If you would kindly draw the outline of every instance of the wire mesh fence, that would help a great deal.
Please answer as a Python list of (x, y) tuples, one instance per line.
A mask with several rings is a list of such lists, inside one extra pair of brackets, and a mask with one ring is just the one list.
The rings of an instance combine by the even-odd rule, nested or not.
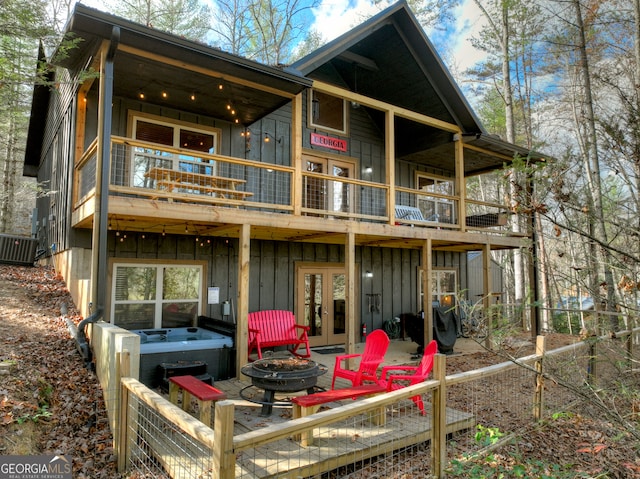
[(213, 477), (212, 431), (206, 425), (196, 426), (196, 431), (187, 425), (194, 425), (194, 419), (152, 391), (143, 395), (138, 394), (146, 389), (138, 383), (131, 387), (132, 394), (123, 394), (128, 400), (126, 406), (126, 419), (121, 426), (122, 444), (126, 459), (128, 471), (132, 472), (133, 477), (169, 477), (175, 479), (191, 479)]
[[(629, 371), (637, 370), (639, 354), (639, 330), (630, 336), (613, 339), (602, 338), (581, 342), (552, 351), (448, 376), (442, 382), (437, 379), (358, 401), (346, 400), (339, 403), (327, 403), (318, 413), (294, 419), (289, 409), (277, 413), (279, 420), (271, 424), (243, 424), (243, 418), (256, 414), (256, 407), (228, 400), (217, 403), (215, 415), (228, 418), (227, 423), (216, 420), (212, 430), (139, 383), (130, 388), (126, 434), (127, 466), (133, 477), (220, 478), (297, 478), (330, 479), (437, 477), (433, 462), (439, 442), (437, 432), (440, 387), (446, 388), (445, 405), (446, 452), (449, 460), (479, 452), (495, 439), (495, 434), (516, 436), (536, 423), (536, 419), (567, 411), (578, 410), (615, 416), (617, 404), (607, 394), (606, 387), (632, 386)], [(424, 415), (414, 399), (419, 394), (424, 403)], [(600, 403), (599, 407), (589, 407), (594, 399)]]
[[(402, 458), (408, 458), (412, 451), (431, 440), (432, 411), (429, 393), (424, 393), (425, 385), (421, 385), (423, 392), (419, 393), (425, 404), (424, 415), (414, 401), (401, 391), (391, 392), (391, 397), (379, 396), (355, 402), (349, 399), (339, 404), (328, 404), (328, 409), (317, 414), (288, 422), (288, 426), (271, 426), (259, 431), (251, 432), (234, 437), (234, 443), (239, 453), (236, 457), (236, 478), (268, 477), (281, 478), (303, 478), (361, 477), (370, 473), (377, 477), (393, 477), (393, 470), (398, 468)], [(422, 456), (420, 467), (426, 473), (431, 465), (428, 457)], [(264, 443), (259, 439), (277, 433), (277, 440)], [(431, 387), (438, 383), (431, 381)]]
[(447, 405), (450, 409), (450, 414), (455, 417), (461, 414), (471, 415), (474, 424), (471, 428), (454, 433), (447, 445), (448, 452), (453, 456), (472, 453), (486, 445), (485, 436), (493, 432), (508, 433), (516, 430), (525, 423), (529, 423), (533, 420), (536, 401), (536, 371), (531, 361), (521, 365), (511, 362), (506, 362), (501, 364), (473, 371), (473, 374), (462, 373), (448, 377), (452, 384), (447, 387)]

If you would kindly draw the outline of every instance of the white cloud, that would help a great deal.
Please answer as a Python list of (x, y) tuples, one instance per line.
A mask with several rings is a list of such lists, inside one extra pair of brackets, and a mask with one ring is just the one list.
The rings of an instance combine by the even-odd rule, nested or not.
[(484, 58), (487, 55), (483, 52), (474, 48), (469, 40), (473, 36), (477, 36), (485, 21), (480, 10), (473, 0), (465, 0), (455, 9), (454, 16), (457, 20), (455, 27), (455, 32), (449, 35), (453, 42), (451, 49), (451, 53), (460, 71), (465, 70)]
[(328, 41), (332, 40), (356, 26), (380, 11), (379, 7), (374, 6), (370, 0), (355, 0), (351, 2), (344, 0), (323, 0), (321, 4), (316, 8), (312, 10), (315, 19), (312, 23), (311, 28), (316, 30), (323, 36), (324, 40)]
[[(478, 33), (483, 23), (483, 17), (479, 9), (473, 0), (463, 0), (453, 13), (456, 22), (448, 27), (445, 32), (439, 30), (427, 31), (427, 35), (434, 43), (437, 49), (442, 56), (447, 58), (447, 63), (454, 62), (453, 69), (462, 72), (482, 59), (486, 55), (472, 46), (468, 38)], [(374, 6), (370, 0), (323, 0), (319, 6), (311, 11), (315, 19), (310, 27), (321, 33), (325, 41), (330, 41), (365, 21), (393, 2), (394, 0), (383, 1), (378, 6)]]

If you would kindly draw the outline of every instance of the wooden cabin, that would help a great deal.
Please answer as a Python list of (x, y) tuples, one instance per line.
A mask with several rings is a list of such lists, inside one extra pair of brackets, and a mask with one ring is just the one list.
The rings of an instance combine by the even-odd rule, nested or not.
[[(442, 296), (467, 289), (467, 252), (480, 250), (487, 265), (491, 250), (524, 247), (529, 233), (514, 235), (509, 225), (517, 218), (506, 205), (467, 197), (467, 179), (502, 168), (518, 155), (541, 161), (542, 156), (487, 134), (406, 3), (400, 2), (288, 67), (267, 66), (78, 4), (66, 29), (82, 41), (64, 56), (59, 50), (46, 60), (56, 66), (56, 88), (36, 87), (23, 174), (36, 177), (48, 192), (37, 200), (37, 237), (67, 284), (81, 312), (128, 329), (172, 327), (192, 323), (201, 315), (237, 323), (237, 367), (246, 361), (248, 312), (275, 308), (294, 312), (299, 323), (309, 326), (311, 346), (345, 344), (350, 351), (361, 339), (363, 326), (372, 331), (401, 313), (425, 310), (425, 321), (431, 322), (431, 303)], [(100, 73), (80, 82), (80, 74), (91, 68)], [(491, 292), (490, 274), (485, 274), (484, 291)]]

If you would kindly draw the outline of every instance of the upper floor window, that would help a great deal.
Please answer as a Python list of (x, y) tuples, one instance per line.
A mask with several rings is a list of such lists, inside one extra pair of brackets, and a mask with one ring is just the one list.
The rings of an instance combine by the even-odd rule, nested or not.
[(347, 103), (344, 99), (311, 89), (310, 97), (309, 112), (309, 126), (318, 128), (346, 135), (347, 133)]
[[(215, 160), (207, 156), (217, 153), (220, 137), (220, 130), (216, 128), (210, 128), (137, 112), (130, 112), (130, 123), (131, 135), (134, 139), (165, 146), (167, 149), (151, 147), (135, 147), (131, 171), (131, 185), (141, 187), (148, 187), (148, 174), (151, 169), (156, 168), (170, 169), (188, 173), (211, 175), (216, 175), (216, 167)], [(195, 152), (205, 153), (200, 155)]]
[(418, 191), (425, 193), (417, 196), (417, 206), (420, 209), (425, 220), (451, 224), (456, 224), (456, 211), (454, 199), (455, 191), (455, 184), (453, 179), (438, 177), (417, 172), (416, 183)]

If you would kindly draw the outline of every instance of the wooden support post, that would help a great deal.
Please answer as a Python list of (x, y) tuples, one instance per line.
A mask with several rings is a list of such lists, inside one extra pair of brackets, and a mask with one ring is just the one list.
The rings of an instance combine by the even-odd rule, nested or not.
[[(115, 379), (115, 384), (119, 386), (119, 392), (114, 399), (120, 408), (121, 414), (115, 416), (114, 418), (113, 431), (120, 431), (124, 428), (126, 428), (126, 424), (121, 423), (122, 419), (122, 415), (123, 407), (126, 411), (126, 400), (128, 400), (128, 396), (124, 398), (119, 396), (124, 391), (129, 391), (120, 386), (124, 377), (130, 377), (131, 368), (130, 365), (130, 360), (131, 356), (129, 350), (124, 350), (121, 352), (116, 352)], [(118, 462), (120, 459), (120, 449), (123, 445), (120, 443), (122, 435), (117, 433), (113, 435), (113, 446), (116, 451), (118, 451)]]
[(246, 363), (248, 355), (248, 322), (250, 281), (249, 277), (250, 269), (250, 247), (251, 225), (242, 223), (239, 234), (238, 271), (238, 297), (237, 301), (238, 307), (237, 313), (236, 348), (236, 377), (241, 378), (245, 377), (241, 373), (241, 366)]
[(235, 452), (233, 448), (234, 421), (234, 413), (235, 407), (233, 402), (228, 400), (217, 401), (215, 405), (214, 424), (213, 465), (212, 477), (220, 479), (235, 479), (235, 463), (236, 459)]
[(129, 390), (120, 381), (119, 426), (116, 432), (117, 438), (117, 445), (116, 449), (117, 453), (117, 469), (120, 474), (126, 471), (129, 460), (128, 432), (129, 426)]
[(630, 372), (633, 368), (634, 361), (633, 360), (633, 335), (634, 333), (632, 327), (625, 339), (626, 354), (626, 358), (627, 371)]
[(483, 281), (484, 285), (483, 294), (483, 300), (484, 318), (487, 334), (485, 340), (485, 347), (490, 350), (493, 350), (491, 339), (492, 339), (492, 321), (491, 306), (492, 290), (493, 286), (491, 281), (492, 277), (491, 272), (491, 249), (490, 244), (484, 244), (482, 253), (483, 263)]
[[(347, 354), (354, 354), (355, 350), (356, 338), (360, 331), (356, 305), (357, 301), (355, 292), (356, 288), (355, 237), (354, 231), (350, 231), (346, 234), (345, 241), (345, 254), (346, 286), (346, 317), (350, 319), (346, 326), (346, 350)], [(354, 362), (348, 362), (347, 367), (352, 367)]]
[(396, 166), (395, 155), (395, 113), (389, 109), (384, 112), (385, 116), (385, 175), (385, 181), (388, 186), (387, 197), (388, 214), (389, 218), (389, 224), (394, 225), (395, 223), (395, 206), (396, 202), (395, 191), (395, 170)]
[(589, 339), (590, 344), (589, 347), (588, 372), (587, 380), (589, 385), (596, 388), (597, 376), (597, 346), (598, 338), (594, 337)]
[(466, 181), (464, 169), (464, 146), (461, 134), (457, 132), (454, 136), (455, 167), (456, 189), (456, 193), (459, 199), (458, 202), (457, 209), (460, 227), (460, 232), (464, 233), (466, 230)]
[(536, 339), (536, 349), (535, 353), (537, 357), (535, 364), (535, 368), (537, 373), (536, 378), (536, 385), (534, 401), (534, 417), (536, 421), (542, 420), (544, 409), (544, 376), (543, 361), (546, 350), (546, 337), (539, 335)]
[(118, 379), (125, 377), (131, 377), (131, 365), (130, 367), (131, 359), (131, 353), (127, 350), (123, 350), (119, 355), (119, 375)]
[(303, 172), (306, 168), (302, 161), (302, 155), (303, 141), (302, 137), (303, 125), (303, 104), (302, 93), (301, 93), (292, 98), (291, 107), (292, 122), (291, 127), (292, 136), (291, 141), (291, 152), (292, 164), (294, 171), (291, 186), (291, 198), (294, 216), (299, 216), (302, 214), (303, 192), (301, 185), (303, 185)]
[(444, 477), (444, 471), (446, 463), (446, 401), (447, 397), (446, 384), (446, 356), (442, 354), (436, 354), (434, 358), (433, 379), (438, 380), (440, 385), (432, 391), (432, 434), (431, 443), (432, 447), (431, 466), (431, 476), (437, 479)]
[(430, 343), (433, 338), (433, 302), (432, 297), (433, 293), (432, 274), (433, 257), (432, 252), (432, 238), (427, 238), (424, 242), (422, 248), (422, 280), (423, 302), (422, 306), (424, 314), (423, 323), (424, 330), (423, 333), (423, 339), (425, 348)]

